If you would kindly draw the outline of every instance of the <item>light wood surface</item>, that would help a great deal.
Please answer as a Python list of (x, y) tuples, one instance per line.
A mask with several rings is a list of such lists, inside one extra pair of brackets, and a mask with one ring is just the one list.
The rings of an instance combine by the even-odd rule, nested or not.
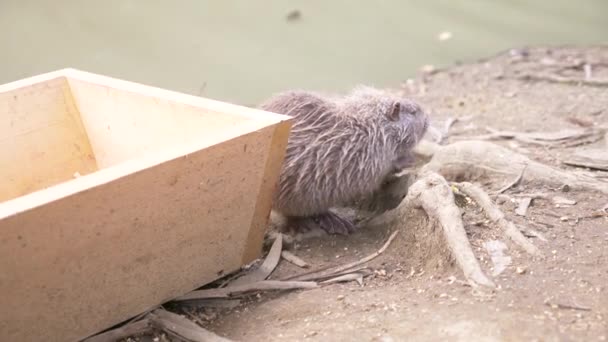
[(154, 88), (70, 69), (65, 69), (0, 86), (0, 177), (0, 336), (6, 341), (68, 341), (84, 338), (172, 298), (182, 295), (225, 274), (258, 257), (291, 124), (289, 117)]

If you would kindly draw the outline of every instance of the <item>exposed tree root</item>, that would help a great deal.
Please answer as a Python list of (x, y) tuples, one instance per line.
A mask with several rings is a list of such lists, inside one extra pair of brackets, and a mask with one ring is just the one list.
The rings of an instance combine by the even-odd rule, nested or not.
[[(511, 222), (506, 219), (504, 214), (494, 203), (483, 189), (467, 181), (483, 176), (490, 178), (507, 178), (516, 177), (516, 182), (511, 181), (505, 186), (495, 186), (501, 192), (520, 182), (537, 182), (558, 187), (567, 184), (571, 189), (594, 190), (608, 194), (608, 184), (588, 176), (561, 170), (532, 160), (527, 157), (495, 144), (481, 141), (463, 141), (444, 146), (426, 141), (417, 146), (417, 154), (430, 159), (420, 170), (418, 180), (411, 186), (404, 202), (395, 210), (369, 221), (369, 225), (401, 225), (416, 215), (420, 216), (420, 212), (413, 213), (414, 209), (422, 209), (428, 217), (430, 227), (440, 227), (445, 245), (470, 284), (494, 287), (494, 283), (486, 276), (474, 254), (465, 231), (460, 209), (456, 205), (453, 192), (446, 179), (466, 182), (454, 183), (455, 191), (460, 192), (475, 201), (482, 209), (487, 217), (515, 244), (531, 255), (542, 257), (540, 250)], [(431, 240), (436, 238), (429, 234), (415, 238)]]
[(525, 74), (518, 77), (518, 78), (524, 81), (542, 81), (552, 83), (556, 83), (574, 85), (576, 86), (581, 85), (596, 87), (608, 87), (608, 80), (588, 79), (581, 79), (564, 77), (559, 75), (545, 74)]
[(475, 286), (479, 285), (491, 287), (495, 287), (495, 285), (484, 273), (474, 254), (466, 234), (461, 216), (460, 209), (455, 205), (453, 193), (445, 179), (436, 173), (429, 173), (412, 185), (406, 198), (405, 204), (415, 207), (422, 208), (428, 215), (432, 222), (436, 222), (442, 229), (447, 243), (452, 254), (467, 279), (471, 285)]
[(537, 182), (558, 187), (567, 184), (573, 189), (584, 190), (595, 190), (608, 195), (608, 183), (585, 175), (565, 171), (531, 160), (527, 157), (512, 151), (499, 145), (483, 141), (462, 141), (443, 146), (426, 141), (418, 149), (419, 154), (433, 157), (423, 168), (423, 172), (432, 171), (436, 172), (451, 180), (469, 180), (482, 174), (495, 177), (497, 173), (509, 177), (517, 177), (526, 166), (522, 181), (527, 182)]
[(503, 212), (494, 204), (488, 195), (484, 190), (473, 184), (466, 182), (462, 182), (454, 184), (458, 189), (472, 199), (481, 207), (488, 217), (491, 220), (499, 227), (503, 230), (504, 234), (512, 240), (516, 244), (532, 255), (536, 256), (540, 256), (541, 254), (537, 247), (530, 242), (513, 223), (506, 219)]
[[(560, 187), (566, 183), (572, 189), (599, 191), (608, 195), (608, 182), (601, 181), (589, 176), (561, 170), (532, 160), (525, 156), (493, 143), (482, 141), (462, 141), (444, 146), (424, 140), (416, 149), (416, 153), (429, 161), (421, 167), (418, 173), (418, 178), (412, 185), (410, 180), (405, 178), (390, 182), (381, 191), (382, 196), (376, 194), (366, 201), (361, 201), (367, 205), (350, 208), (354, 212), (373, 212), (373, 215), (365, 215), (360, 222), (367, 226), (382, 225), (392, 230), (403, 230), (405, 221), (410, 227), (417, 226), (415, 230), (405, 229), (406, 240), (412, 239), (416, 241), (416, 246), (423, 245), (418, 251), (421, 261), (442, 264), (445, 256), (450, 256), (462, 271), (468, 283), (475, 287), (495, 288), (495, 284), (484, 272), (474, 252), (464, 227), (461, 209), (456, 205), (454, 193), (461, 193), (476, 202), (486, 215), (500, 230), (502, 234), (530, 255), (542, 257), (540, 250), (509, 220), (483, 189), (469, 182), (478, 177), (506, 179), (515, 179), (502, 184), (495, 184), (494, 191), (500, 193), (520, 183), (527, 182), (535, 182)], [(395, 204), (405, 192), (408, 196), (395, 208)], [(307, 280), (305, 274), (291, 280)], [(446, 179), (454, 182), (451, 187)], [(390, 202), (385, 199), (390, 194)], [(383, 210), (388, 212), (378, 216)], [(411, 221), (420, 221), (416, 225)]]

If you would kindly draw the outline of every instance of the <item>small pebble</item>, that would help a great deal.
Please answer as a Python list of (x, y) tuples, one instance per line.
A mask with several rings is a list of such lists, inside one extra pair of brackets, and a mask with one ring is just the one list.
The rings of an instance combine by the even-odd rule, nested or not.
[(500, 194), (501, 195), (497, 195), (496, 199), (496, 203), (498, 204), (502, 204), (510, 200), (511, 199), (508, 195)]
[(424, 65), (423, 67), (422, 65), (421, 71), (424, 73), (432, 73), (435, 69), (436, 68), (432, 65)]
[(338, 295), (337, 298), (338, 301), (341, 301), (345, 299), (345, 296), (343, 295)]
[(439, 34), (437, 38), (438, 38), (439, 41), (444, 41), (448, 40), (452, 37), (452, 33), (448, 31), (444, 31)]
[(526, 268), (522, 267), (517, 267), (516, 269), (516, 273), (518, 274), (522, 274), (526, 273)]
[(312, 337), (317, 335), (319, 333), (316, 331), (310, 331), (312, 332), (308, 332), (305, 336), (307, 338)]

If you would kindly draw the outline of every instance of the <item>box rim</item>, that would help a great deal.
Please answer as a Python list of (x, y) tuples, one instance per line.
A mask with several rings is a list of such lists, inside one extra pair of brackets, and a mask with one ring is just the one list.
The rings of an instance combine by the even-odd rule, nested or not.
[(235, 112), (234, 114), (261, 121), (267, 120), (270, 122), (276, 123), (291, 119), (291, 116), (276, 113), (256, 108), (249, 107), (180, 92), (117, 78), (94, 73), (73, 68), (65, 68), (28, 77), (2, 84), (0, 84), (0, 93), (11, 91), (24, 87), (44, 82), (61, 77), (82, 81), (105, 86), (127, 92), (163, 99), (193, 106), (219, 112)]
[(242, 116), (253, 120), (254, 125), (237, 125), (228, 129), (225, 136), (212, 142), (201, 139), (188, 144), (180, 144), (169, 147), (104, 168), (83, 176), (55, 184), (46, 188), (37, 190), (21, 196), (0, 202), (0, 220), (34, 209), (41, 206), (114, 181), (126, 176), (140, 172), (144, 170), (197, 152), (209, 147), (235, 139), (244, 134), (251, 133), (292, 120), (290, 116), (280, 114), (182, 93), (123, 80), (70, 68), (66, 68), (25, 78), (0, 85), (0, 93), (10, 91), (62, 77), (93, 83), (124, 91), (163, 99), (210, 110), (218, 112), (224, 112)]

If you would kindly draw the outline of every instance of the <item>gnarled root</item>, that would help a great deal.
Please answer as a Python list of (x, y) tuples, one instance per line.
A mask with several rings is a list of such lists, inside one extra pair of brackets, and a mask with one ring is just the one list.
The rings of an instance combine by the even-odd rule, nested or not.
[[(422, 258), (437, 259), (437, 254), (441, 254), (441, 246), (447, 246), (445, 253), (455, 260), (457, 265), (462, 271), (469, 284), (473, 286), (495, 287), (494, 282), (487, 277), (476, 257), (467, 236), (460, 210), (455, 201), (454, 191), (459, 192), (469, 197), (481, 207), (487, 216), (495, 225), (501, 229), (502, 233), (517, 245), (533, 256), (542, 256), (538, 248), (529, 241), (516, 227), (513, 223), (507, 220), (502, 212), (492, 201), (487, 193), (482, 189), (470, 183), (455, 183), (453, 189), (442, 176), (434, 172), (429, 171), (422, 175), (410, 188), (407, 196), (402, 204), (396, 209), (368, 221), (367, 226), (389, 225), (390, 229), (405, 229), (407, 238), (416, 241), (414, 245), (417, 250), (416, 254)], [(420, 218), (426, 215), (426, 222)]]
[(443, 146), (437, 145), (426, 141), (418, 147), (418, 153), (427, 156), (432, 156), (431, 160), (423, 167), (422, 172), (432, 171), (442, 174), (446, 179), (455, 180), (469, 180), (476, 175), (484, 174), (489, 176), (501, 174), (508, 177), (517, 177), (525, 167), (525, 171), (522, 178), (522, 182), (534, 182), (557, 186), (568, 184), (572, 189), (585, 190), (593, 190), (608, 194), (608, 183), (588, 176), (558, 169), (532, 160), (525, 156), (512, 151), (499, 145), (483, 141), (462, 141)]
[(479, 263), (474, 254), (466, 234), (461, 216), (460, 209), (456, 206), (453, 193), (445, 179), (436, 173), (429, 173), (411, 186), (403, 207), (398, 207), (407, 210), (407, 206), (422, 208), (427, 214), (431, 218), (431, 222), (436, 222), (442, 230), (451, 253), (462, 270), (467, 280), (474, 286), (479, 285), (491, 287), (495, 287), (495, 285), (483, 272)]

